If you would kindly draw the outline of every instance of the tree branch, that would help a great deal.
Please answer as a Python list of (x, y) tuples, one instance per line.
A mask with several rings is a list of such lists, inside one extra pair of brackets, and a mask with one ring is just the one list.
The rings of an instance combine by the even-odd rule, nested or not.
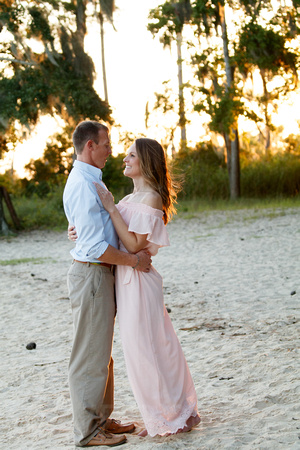
[(0, 57), (0, 61), (10, 61), (8, 62), (16, 63), (24, 65), (33, 65), (37, 66), (38, 64), (34, 62), (30, 62), (14, 59), (7, 58), (3, 57)]

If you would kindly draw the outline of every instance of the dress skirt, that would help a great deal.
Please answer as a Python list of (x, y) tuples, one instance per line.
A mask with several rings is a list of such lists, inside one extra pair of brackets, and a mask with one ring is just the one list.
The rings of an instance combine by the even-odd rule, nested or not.
[[(194, 384), (180, 344), (164, 304), (162, 278), (152, 265), (149, 273), (140, 272), (127, 266), (117, 266), (115, 283), (116, 287), (117, 313), (121, 338), (129, 381), (149, 436), (162, 435), (176, 432), (185, 426), (187, 419), (198, 414), (197, 407), (197, 399)], [(146, 235), (149, 243), (147, 247), (152, 255), (156, 254), (159, 248), (168, 245), (169, 241), (166, 229), (162, 219), (162, 212), (147, 205), (121, 201), (117, 206), (130, 231)], [(120, 249), (126, 251), (121, 242)]]

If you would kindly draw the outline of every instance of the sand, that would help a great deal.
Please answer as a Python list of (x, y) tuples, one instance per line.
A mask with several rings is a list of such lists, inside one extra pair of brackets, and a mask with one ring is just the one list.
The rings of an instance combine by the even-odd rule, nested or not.
[[(154, 265), (164, 277), (165, 303), (171, 309), (170, 316), (183, 347), (195, 384), (202, 423), (191, 432), (169, 437), (144, 438), (128, 434), (128, 443), (121, 448), (146, 450), (155, 449), (300, 449), (299, 327), (300, 209), (274, 210), (205, 213), (188, 219), (177, 219), (168, 225), (171, 246), (161, 250), (154, 260)], [(1, 322), (0, 448), (7, 450), (74, 449), (72, 425), (72, 417), (67, 378), (67, 369), (72, 339), (72, 320), (66, 284), (66, 274), (71, 261), (70, 251), (72, 244), (67, 239), (66, 232), (35, 231), (21, 234), (14, 238), (0, 240), (0, 260), (7, 263), (0, 266)], [(127, 379), (118, 327), (116, 322), (113, 354), (115, 362), (115, 419), (134, 420), (140, 428), (142, 422)], [(36, 349), (26, 350), (26, 344), (36, 342)]]

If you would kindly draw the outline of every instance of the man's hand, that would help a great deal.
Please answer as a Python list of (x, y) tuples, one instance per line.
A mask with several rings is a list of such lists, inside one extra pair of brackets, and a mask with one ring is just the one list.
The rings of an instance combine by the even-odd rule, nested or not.
[(151, 256), (146, 250), (142, 250), (135, 254), (138, 256), (139, 260), (138, 264), (135, 268), (135, 270), (137, 270), (145, 272), (149, 272), (151, 267), (152, 259), (151, 261)]

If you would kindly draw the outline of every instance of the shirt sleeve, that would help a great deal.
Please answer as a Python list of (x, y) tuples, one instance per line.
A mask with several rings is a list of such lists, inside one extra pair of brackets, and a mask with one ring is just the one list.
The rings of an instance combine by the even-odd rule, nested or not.
[(71, 216), (72, 225), (75, 225), (78, 238), (76, 242), (76, 255), (84, 261), (87, 260), (91, 261), (100, 258), (109, 245), (105, 238), (104, 223), (109, 219), (109, 215), (103, 207), (99, 197), (94, 186), (91, 182), (81, 180), (77, 185), (76, 189), (72, 189), (72, 197), (70, 200), (72, 207), (68, 209), (72, 211), (68, 214)]

